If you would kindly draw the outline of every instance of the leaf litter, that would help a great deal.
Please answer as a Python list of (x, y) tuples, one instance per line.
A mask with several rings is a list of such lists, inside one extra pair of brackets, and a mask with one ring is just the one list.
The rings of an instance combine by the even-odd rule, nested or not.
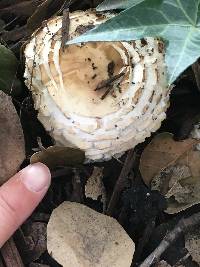
[(146, 184), (150, 185), (152, 190), (158, 190), (166, 197), (168, 205), (166, 212), (171, 214), (179, 212), (188, 208), (196, 204), (200, 203), (199, 191), (200, 189), (200, 152), (196, 148), (200, 141), (190, 138), (180, 142), (173, 141), (173, 135), (165, 132), (154, 137), (150, 144), (146, 147), (141, 157), (140, 170), (143, 178)]
[[(162, 210), (164, 206), (163, 197), (159, 196), (159, 192), (165, 196), (171, 209), (169, 213), (175, 218), (192, 209), (194, 204), (199, 208), (199, 199), (198, 195), (199, 187), (199, 153), (195, 148), (198, 141), (190, 139), (180, 142), (172, 141), (172, 135), (168, 140), (169, 134), (163, 134), (169, 142), (164, 145), (162, 139), (158, 150), (149, 150), (145, 157), (145, 150), (141, 157), (140, 169), (145, 183), (149, 184), (152, 180), (153, 189), (160, 190), (155, 192), (144, 186), (138, 172), (140, 154), (145, 146), (148, 151), (147, 143), (136, 149), (136, 155), (129, 167), (125, 162), (123, 157), (118, 161), (114, 159), (110, 162), (100, 165), (82, 165), (82, 160), (79, 160), (80, 168), (69, 164), (71, 150), (65, 151), (60, 160), (58, 150), (55, 154), (51, 151), (53, 144), (50, 139), (37, 121), (33, 108), (29, 105), (21, 110), (21, 104), (27, 96), (27, 91), (22, 87), (12, 86), (16, 77), (22, 77), (18, 60), (20, 49), (32, 31), (46, 19), (53, 15), (60, 14), (64, 1), (6, 1), (2, 0), (0, 4), (0, 22), (2, 43), (6, 45), (7, 52), (10, 60), (5, 61), (6, 68), (1, 67), (2, 71), (9, 70), (10, 74), (4, 77), (6, 87), (0, 88), (12, 94), (13, 100), (21, 117), (26, 143), (27, 164), (29, 158), (36, 162), (42, 159), (52, 168), (53, 181), (50, 190), (38, 209), (45, 216), (38, 217), (37, 210), (27, 223), (26, 239), (38, 242), (38, 246), (33, 249), (33, 253), (29, 258), (22, 253), (9, 254), (8, 259), (12, 257), (13, 267), (18, 262), (22, 262), (21, 258), (31, 266), (36, 267), (55, 267), (60, 266), (45, 251), (45, 237), (42, 241), (42, 246), (40, 246), (40, 238), (45, 236), (46, 223), (50, 213), (64, 201), (75, 199), (97, 211), (102, 213), (104, 209), (100, 204), (102, 195), (106, 192), (106, 209), (113, 194), (113, 189), (123, 166), (130, 169), (123, 177), (123, 186), (119, 185), (114, 191), (116, 195), (113, 209), (111, 204), (112, 215), (120, 222), (130, 237), (141, 247), (143, 252), (148, 251), (145, 246), (146, 242), (142, 243), (145, 238), (149, 241), (149, 236), (154, 230), (155, 225), (151, 221), (160, 223), (167, 222), (166, 215)], [(190, 71), (186, 71), (177, 83), (174, 91), (180, 94), (179, 98), (188, 100), (182, 105), (182, 113), (177, 112), (179, 103), (175, 102), (176, 109), (172, 112), (175, 116), (175, 122), (180, 125), (172, 132), (176, 135), (182, 125), (181, 121), (186, 124), (191, 120), (181, 114), (188, 114), (193, 118), (193, 111), (187, 107), (195, 107), (190, 101), (189, 95), (197, 102), (199, 94), (193, 95), (196, 86), (196, 82)], [(189, 231), (186, 237), (186, 247), (193, 258), (198, 264), (198, 246), (199, 238), (198, 234)], [(12, 153), (12, 157), (18, 157), (17, 165), (13, 162), (9, 167), (9, 172), (13, 164), (13, 173), (18, 170), (25, 157), (24, 141), (21, 126), (18, 121), (18, 129), (22, 138), (19, 153)], [(102, 1), (86, 1), (73, 1), (70, 10), (74, 10), (97, 6)], [(34, 148), (38, 146), (37, 138), (41, 138), (43, 144), (46, 149), (34, 156)], [(17, 235), (22, 232), (23, 228), (15, 234), (15, 238), (11, 243), (15, 251), (19, 250), (21, 239), (17, 239)], [(171, 131), (174, 126), (170, 119), (170, 111), (163, 131)], [(74, 167), (78, 169), (78, 177), (80, 182), (78, 190), (74, 186)], [(137, 260), (140, 264), (144, 257), (136, 248)], [(33, 224), (38, 225), (43, 224), (42, 232), (33, 229)], [(134, 3), (147, 1), (126, 1), (128, 5)], [(3, 132), (7, 127), (3, 117)], [(17, 57), (14, 58), (12, 53), (7, 48), (11, 48)], [(114, 3), (110, 1), (104, 1), (107, 6)], [(4, 164), (7, 151), (2, 150), (4, 158)], [(159, 211), (154, 212), (152, 207), (157, 206)], [(9, 246), (4, 249), (4, 255), (8, 252)], [(62, 243), (55, 238), (55, 242), (62, 246)], [(29, 242), (29, 249), (35, 245)], [(115, 5), (120, 5), (120, 1), (115, 1)], [(160, 266), (168, 264), (161, 261)], [(74, 198), (74, 189), (78, 195)], [(90, 198), (94, 198), (96, 200), (91, 203)], [(94, 225), (90, 224), (89, 232)], [(148, 204), (152, 200), (151, 209)], [(143, 216), (143, 224), (139, 219)], [(109, 249), (107, 249), (108, 256), (110, 258)], [(155, 138), (161, 139), (157, 134)], [(197, 105), (196, 110), (200, 112)], [(147, 213), (149, 217), (145, 220)], [(96, 193), (93, 195), (93, 188)], [(58, 225), (56, 228), (61, 231)], [(10, 100), (10, 105), (14, 108)], [(1, 142), (6, 141), (1, 138)], [(3, 142), (1, 147), (5, 147)], [(142, 170), (141, 165), (145, 165)], [(6, 263), (5, 267), (10, 267)], [(19, 89), (13, 91), (16, 87)]]
[(55, 209), (52, 214), (47, 227), (47, 245), (49, 253), (64, 267), (72, 266), (81, 267), (98, 267), (102, 266), (109, 267), (109, 266), (116, 267), (130, 267), (134, 251), (134, 243), (117, 221), (110, 217), (99, 213), (81, 204), (69, 202), (63, 202), (60, 206)]
[(2, 184), (18, 171), (25, 158), (25, 146), (23, 133), (20, 121), (12, 101), (11, 97), (0, 91), (0, 148), (1, 146), (0, 153), (0, 167), (1, 171), (0, 176), (0, 184)]

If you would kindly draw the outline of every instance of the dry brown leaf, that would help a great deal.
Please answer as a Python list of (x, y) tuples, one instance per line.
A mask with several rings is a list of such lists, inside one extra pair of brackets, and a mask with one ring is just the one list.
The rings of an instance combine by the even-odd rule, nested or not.
[(185, 246), (189, 252), (192, 257), (193, 260), (200, 265), (200, 226), (198, 226), (185, 233)]
[(53, 3), (54, 4), (58, 7), (61, 7), (64, 2), (64, 0), (56, 0), (58, 1), (50, 0), (45, 0), (39, 5), (38, 6), (36, 10), (28, 20), (27, 23), (27, 28), (32, 31), (38, 28), (42, 23), (45, 19), (49, 18), (49, 16), (53, 15), (52, 13), (54, 5), (53, 7)]
[(10, 178), (14, 174), (17, 172), (21, 164), (25, 158), (25, 147), (23, 133), (21, 126), (20, 121), (13, 104), (11, 98), (1, 91), (0, 92), (0, 171), (1, 169), (0, 176), (0, 184), (2, 184)]
[(186, 165), (180, 165), (178, 161), (177, 164), (173, 166), (169, 167), (165, 169), (162, 174), (157, 175), (152, 181), (151, 185), (151, 189), (155, 190), (159, 190), (166, 198), (168, 205), (166, 212), (170, 214), (177, 213), (186, 209), (196, 204), (200, 203), (200, 197), (199, 193), (200, 189), (200, 176), (196, 177), (192, 177), (190, 168)]
[(15, 16), (19, 16), (28, 17), (32, 15), (33, 13), (37, 8), (39, 2), (42, 2), (42, 0), (36, 0), (38, 1), (32, 0), (30, 1), (21, 1), (18, 3), (14, 3), (10, 6), (3, 8), (0, 9), (0, 13), (1, 15), (10, 14), (14, 14)]
[(81, 204), (72, 202), (65, 202), (53, 211), (47, 227), (47, 248), (50, 255), (64, 267), (70, 267), (74, 266), (79, 267), (102, 267), (100, 266), (109, 267), (130, 267), (132, 261), (134, 250), (134, 243), (116, 220), (108, 216), (99, 213)]
[(140, 162), (140, 168), (141, 174), (145, 183), (148, 185), (150, 185), (152, 179), (159, 173), (163, 170), (170, 166), (175, 162), (195, 145), (199, 141), (197, 141), (193, 139), (189, 139), (179, 142), (174, 141), (173, 139), (173, 135), (169, 133), (162, 133), (158, 135), (157, 135), (145, 149), (143, 153), (142, 154)]
[[(143, 178), (148, 185), (151, 184), (151, 189), (160, 191), (160, 193), (164, 195), (168, 204), (167, 213), (172, 214), (182, 211), (196, 204), (200, 203), (200, 197), (199, 193), (200, 189), (200, 151), (196, 150), (197, 141), (193, 139), (188, 139), (184, 142), (177, 142), (173, 140), (173, 136), (165, 133), (155, 137), (149, 146), (144, 152), (145, 156), (144, 156), (140, 167)], [(150, 172), (145, 172), (149, 168)], [(150, 170), (151, 167), (154, 170)]]
[(106, 198), (106, 194), (104, 185), (102, 180), (103, 178), (103, 169), (105, 168), (95, 167), (94, 167), (92, 175), (89, 177), (85, 186), (85, 196), (94, 200), (98, 200), (99, 196), (100, 198), (101, 196), (102, 202), (104, 202)]
[(170, 267), (172, 266), (165, 261), (163, 260), (159, 262), (156, 264), (156, 267)]
[(65, 166), (73, 166), (78, 165), (83, 163), (85, 158), (85, 153), (81, 150), (76, 148), (66, 147), (51, 146), (39, 152), (37, 152), (32, 155), (30, 160), (31, 164), (38, 162), (41, 162), (48, 166), (51, 169), (55, 169), (56, 167)]

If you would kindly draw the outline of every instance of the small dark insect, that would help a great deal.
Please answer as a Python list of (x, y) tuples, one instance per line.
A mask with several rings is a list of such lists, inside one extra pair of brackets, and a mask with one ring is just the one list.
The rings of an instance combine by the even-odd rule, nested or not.
[(93, 62), (92, 64), (92, 68), (93, 70), (97, 69), (97, 68)]
[(115, 62), (113, 61), (111, 61), (108, 65), (107, 69), (109, 78), (111, 78), (114, 74)]
[(92, 77), (93, 81), (97, 76), (97, 74), (94, 74)]

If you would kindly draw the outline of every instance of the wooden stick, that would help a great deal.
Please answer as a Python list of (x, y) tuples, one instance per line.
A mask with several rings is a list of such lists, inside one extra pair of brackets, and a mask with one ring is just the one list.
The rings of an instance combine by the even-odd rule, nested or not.
[(159, 245), (144, 261), (139, 267), (148, 267), (152, 265), (154, 263), (159, 260), (160, 257), (167, 248), (180, 236), (180, 234), (184, 232), (184, 233), (188, 231), (189, 228), (198, 224), (200, 224), (200, 212), (197, 213), (187, 218), (182, 218), (179, 222), (174, 228), (173, 230), (166, 234), (166, 235)]
[(116, 183), (114, 188), (113, 193), (110, 200), (106, 213), (107, 215), (112, 216), (114, 215), (114, 211), (117, 204), (119, 200), (121, 193), (123, 190), (126, 184), (127, 177), (131, 170), (135, 159), (135, 154), (134, 150), (130, 150), (128, 153), (128, 154), (121, 172), (119, 177)]
[(123, 72), (121, 73), (116, 75), (112, 77), (107, 79), (108, 80), (104, 80), (101, 82), (99, 84), (96, 88), (95, 91), (96, 91), (109, 86), (114, 82), (124, 75), (126, 74)]

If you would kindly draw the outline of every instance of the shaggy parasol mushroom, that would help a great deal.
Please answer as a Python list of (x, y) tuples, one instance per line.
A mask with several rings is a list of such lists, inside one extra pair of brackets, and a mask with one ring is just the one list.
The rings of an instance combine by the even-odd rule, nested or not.
[[(45, 23), (43, 27), (33, 34), (25, 49), (26, 67), (25, 76), (27, 84), (32, 92), (39, 119), (58, 145), (65, 146), (75, 146), (85, 151), (87, 160), (98, 161), (108, 160), (113, 156), (118, 157), (144, 140), (160, 127), (161, 121), (166, 117), (165, 112), (168, 106), (169, 94), (166, 79), (166, 68), (164, 62), (164, 49), (163, 44), (160, 40), (153, 38), (147, 38), (140, 40), (128, 42), (93, 42), (69, 45), (62, 49), (62, 17), (55, 17)], [(89, 10), (70, 13), (69, 39), (79, 36), (85, 31), (105, 21), (114, 15), (107, 13), (99, 13)]]

